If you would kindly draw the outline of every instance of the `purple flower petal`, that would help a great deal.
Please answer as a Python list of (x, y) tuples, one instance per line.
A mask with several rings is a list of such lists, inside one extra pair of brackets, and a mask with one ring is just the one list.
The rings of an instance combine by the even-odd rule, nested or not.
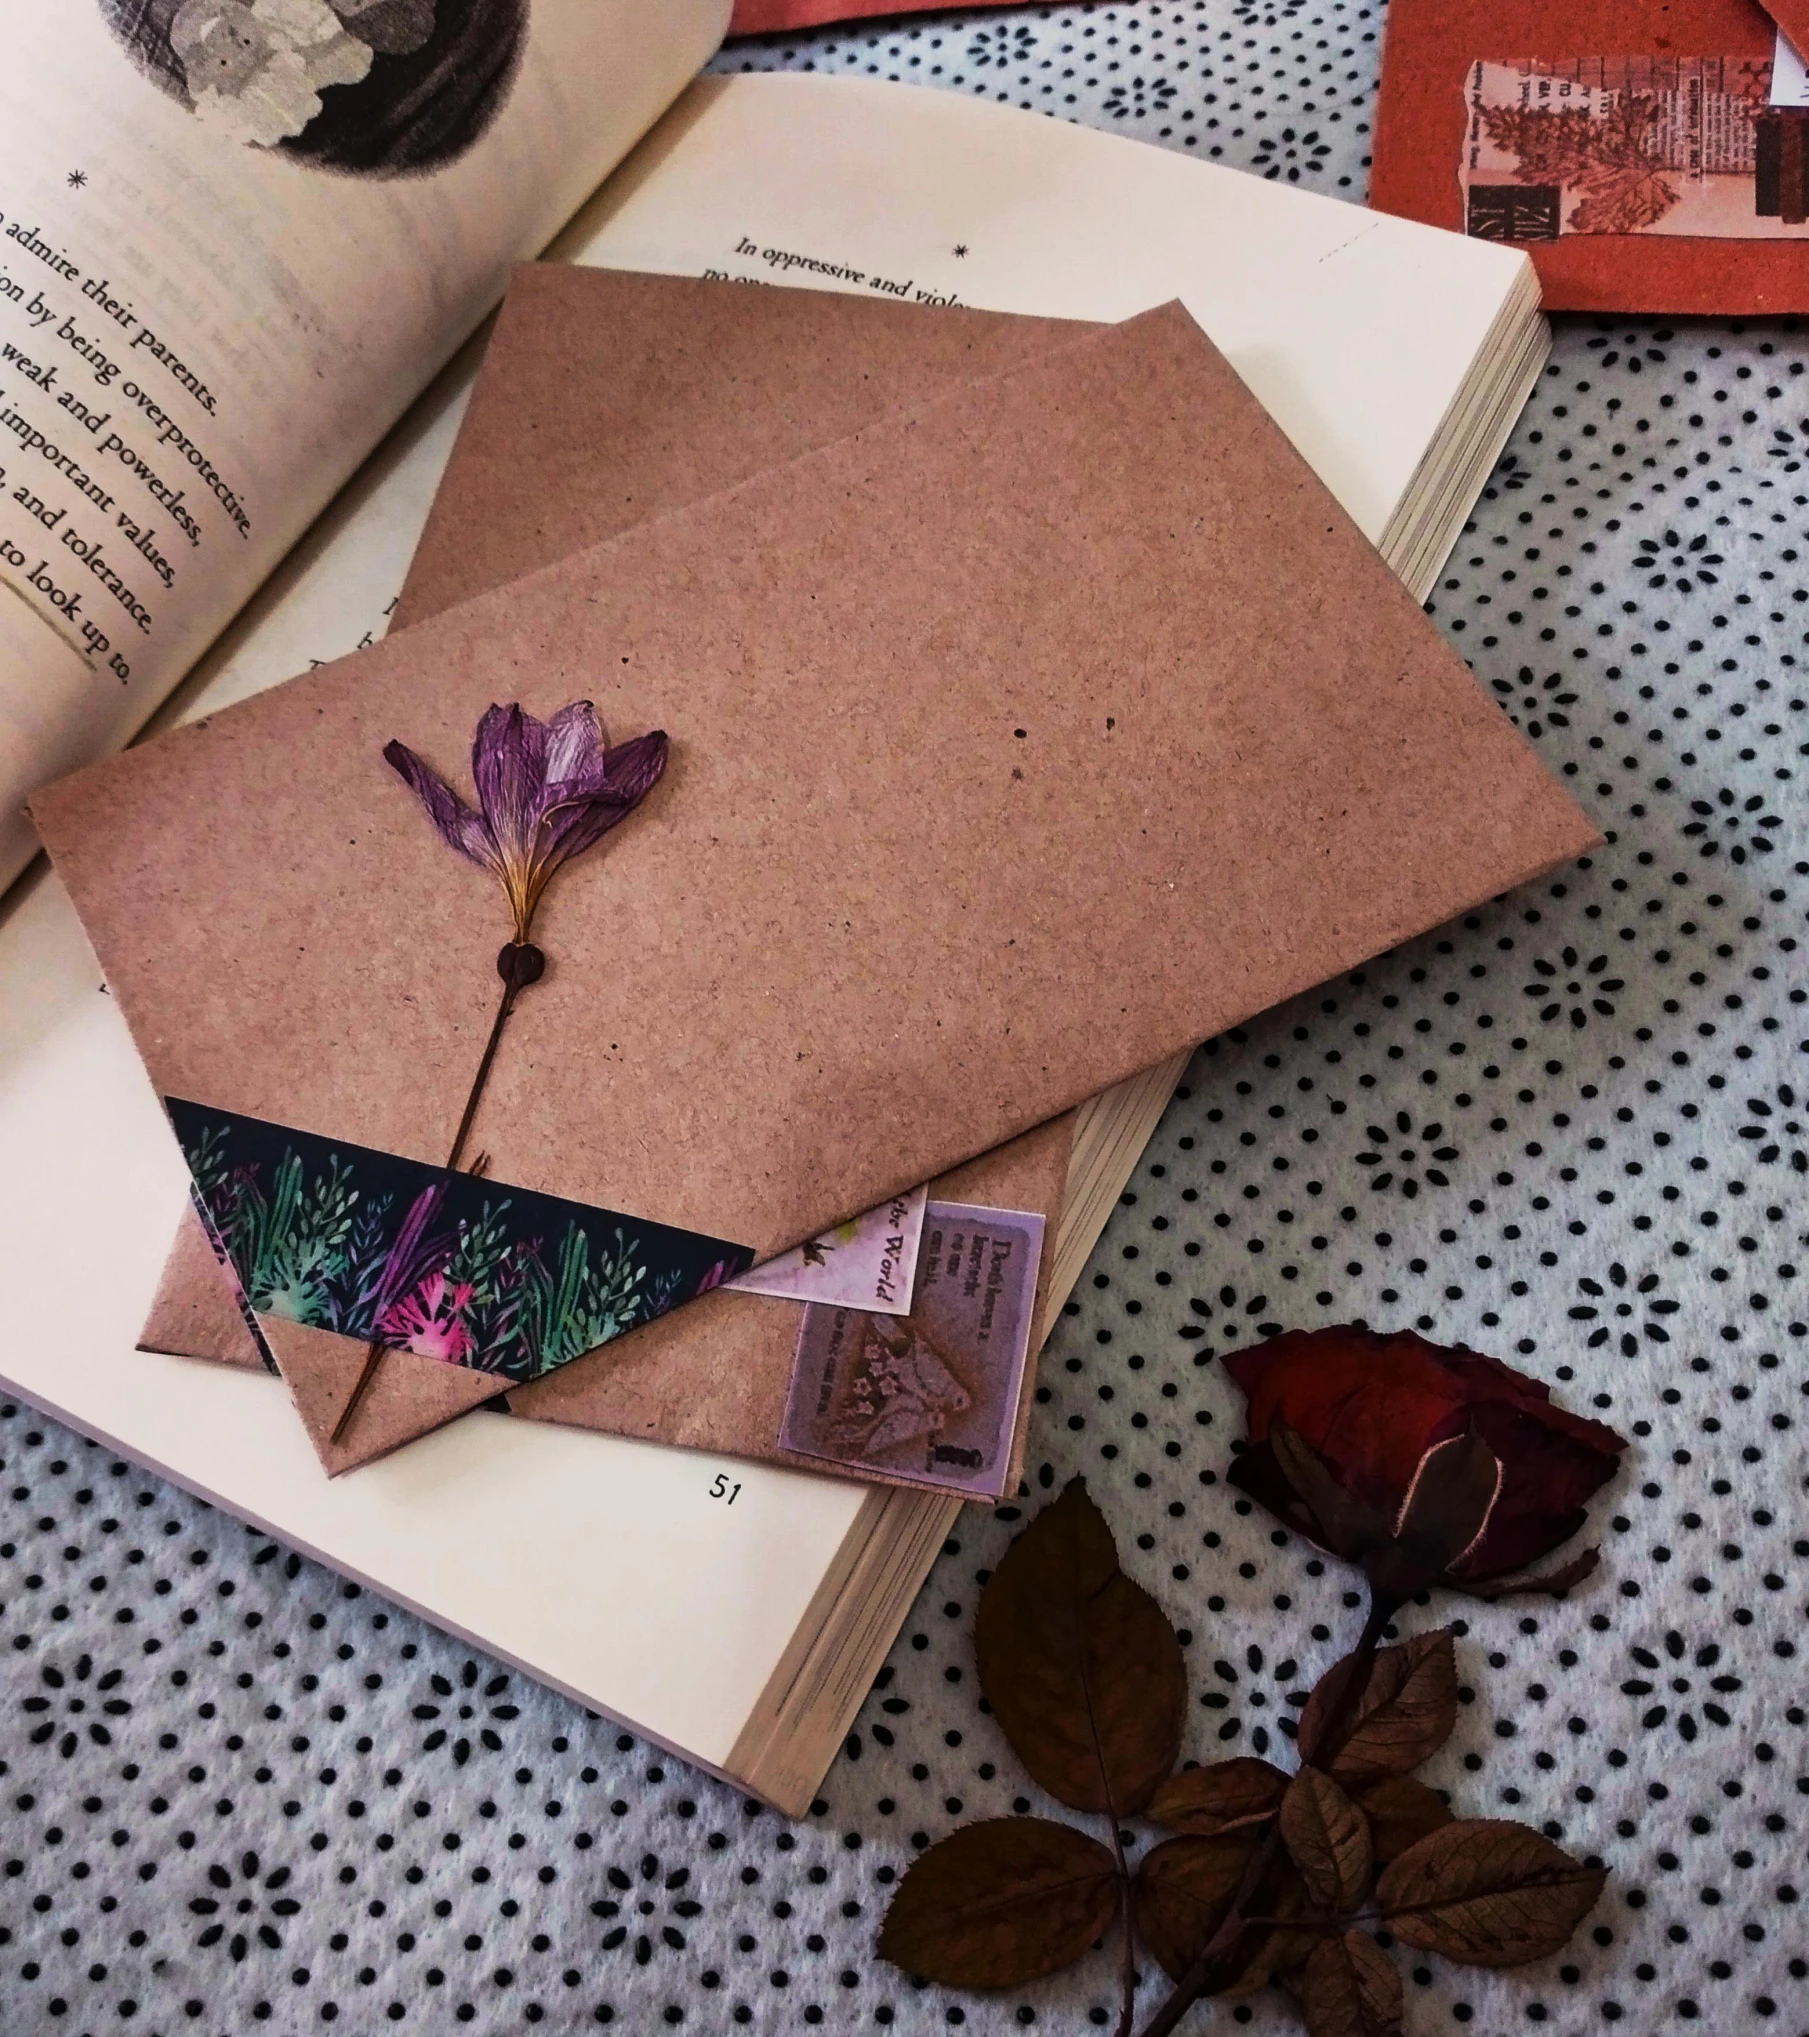
[(514, 916), (517, 942), (526, 942), (539, 899), (553, 873), (566, 861), (593, 846), (637, 805), (663, 772), (668, 738), (659, 730), (609, 749), (592, 703), (571, 702), (544, 724), (517, 704), (491, 706), (481, 718), (473, 742), (472, 767), (482, 813), (474, 813), (420, 759), (399, 742), (390, 743), (383, 754), (416, 793), (444, 839), (459, 852), (491, 869), (501, 879)]
[(447, 844), (473, 862), (500, 873), (500, 861), (484, 823), (426, 763), (399, 741), (390, 741), (383, 751), (384, 758), (410, 787)]
[(480, 720), (473, 745), (473, 775), (483, 815), (505, 867), (513, 863), (525, 870), (535, 848), (546, 780), (547, 728), (514, 703), (506, 708), (493, 705)]
[(548, 787), (549, 797), (561, 795), (556, 805), (549, 805), (542, 841), (540, 860), (549, 876), (552, 869), (589, 849), (638, 805), (663, 772), (669, 743), (664, 731), (655, 731), (610, 749), (602, 759), (600, 781), (578, 792), (566, 787)]
[(600, 776), (604, 765), (605, 733), (591, 701), (577, 701), (558, 711), (548, 722), (544, 780), (549, 796), (553, 788), (580, 782), (588, 785)]
[(661, 776), (667, 759), (669, 740), (664, 730), (655, 730), (610, 748), (603, 757), (606, 787), (612, 796), (633, 805), (640, 801)]

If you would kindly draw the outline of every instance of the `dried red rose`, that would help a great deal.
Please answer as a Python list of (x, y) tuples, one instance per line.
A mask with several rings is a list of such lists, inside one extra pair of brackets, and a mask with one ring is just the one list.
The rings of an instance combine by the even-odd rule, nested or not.
[[(1230, 1480), (1290, 1526), (1374, 1570), (1377, 1549), (1400, 1550), (1400, 1537), (1439, 1530), (1427, 1517), (1435, 1485), (1453, 1488), (1458, 1457), (1468, 1458), (1468, 1493), (1439, 1506), (1463, 1526), (1428, 1568), (1458, 1585), (1476, 1586), (1521, 1570), (1554, 1550), (1583, 1527), (1587, 1499), (1614, 1474), (1627, 1443), (1614, 1430), (1552, 1404), (1547, 1386), (1473, 1350), (1439, 1347), (1409, 1332), (1383, 1335), (1346, 1326), (1290, 1333), (1224, 1358), (1247, 1399), (1248, 1446), (1235, 1460)], [(1461, 1438), (1475, 1439), (1464, 1452), (1437, 1449)]]

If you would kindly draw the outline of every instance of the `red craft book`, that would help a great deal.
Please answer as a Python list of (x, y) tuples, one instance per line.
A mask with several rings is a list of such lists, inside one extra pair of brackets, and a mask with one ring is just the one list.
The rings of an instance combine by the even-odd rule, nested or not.
[[(1809, 108), (1771, 104), (1777, 23), (1752, 0), (1466, 0), (1394, 0), (1387, 27), (1369, 203), (1377, 209), (1525, 248), (1537, 265), (1548, 308), (1680, 314), (1776, 313), (1809, 309)], [(1785, 26), (1809, 41), (1809, 6), (1790, 0)]]

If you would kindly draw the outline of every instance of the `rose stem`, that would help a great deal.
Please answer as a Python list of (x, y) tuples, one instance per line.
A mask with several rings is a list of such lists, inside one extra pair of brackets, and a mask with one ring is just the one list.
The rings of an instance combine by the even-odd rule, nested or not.
[[(1142, 2037), (1169, 2037), (1194, 2002), (1231, 1978), (1232, 1960), (1253, 1920), (1244, 1911), (1283, 1851), (1278, 1817), (1244, 1870), (1231, 1907), (1211, 1938), (1146, 2026)], [(1372, 1588), (1367, 1620), (1352, 1656), (1350, 1671), (1313, 1747), (1301, 1750), (1303, 1762), (1321, 1765), (1319, 1755), (1335, 1755), (1352, 1726), (1383, 1632), (1405, 1600)]]
[(1131, 1902), (1131, 1883), (1115, 1806), (1109, 1806), (1112, 1847), (1117, 1865), (1120, 1896), (1121, 1946), (1120, 1965), (1121, 2009), (1115, 2037), (1131, 2037), (1135, 2013), (1135, 1980), (1133, 1924)]
[[(491, 1071), (499, 1044), (522, 983), (513, 968), (505, 979), (501, 1000), (454, 1138), (444, 1171), (456, 1171)], [(351, 1395), (332, 1429), (330, 1441), (337, 1445), (350, 1425), (375, 1376), (386, 1346), (375, 1336), (366, 1348), (361, 1370)]]

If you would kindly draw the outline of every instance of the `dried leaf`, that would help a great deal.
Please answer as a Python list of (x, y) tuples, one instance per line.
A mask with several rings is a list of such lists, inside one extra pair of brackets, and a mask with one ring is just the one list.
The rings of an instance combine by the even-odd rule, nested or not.
[(1351, 1932), (1321, 1942), (1307, 1959), (1297, 1988), (1309, 2037), (1393, 2037), (1401, 2030), (1404, 2008), (1402, 1984), (1397, 1969), (1365, 1933)]
[(1260, 1841), (1253, 1833), (1237, 1833), (1210, 1838), (1181, 1837), (1163, 1842), (1146, 1854), (1137, 1869), (1132, 1888), (1133, 1915), (1139, 1936), (1171, 1979), (1178, 1980), (1208, 1943), (1228, 1911), (1247, 1866)]
[(1389, 1540), (1389, 1522), (1345, 1488), (1320, 1456), (1286, 1421), (1275, 1415), (1270, 1421), (1266, 1442), (1278, 1468), (1313, 1517), (1324, 1545), (1336, 1554), (1354, 1560)]
[(1348, 1789), (1359, 1790), (1382, 1778), (1408, 1773), (1429, 1758), (1448, 1739), (1456, 1720), (1456, 1678), (1453, 1639), (1449, 1629), (1410, 1637), (1404, 1644), (1377, 1652), (1357, 1713), (1357, 1722), (1326, 1761), (1319, 1762), (1318, 1743), (1349, 1674), (1353, 1658), (1348, 1656), (1331, 1668), (1313, 1690), (1301, 1715), (1297, 1739), (1304, 1759), (1318, 1762)]
[(1374, 1859), (1380, 1865), (1394, 1859), (1416, 1842), (1453, 1821), (1453, 1815), (1434, 1791), (1411, 1777), (1389, 1777), (1360, 1792), (1355, 1800), (1369, 1821)]
[[(1240, 1971), (1219, 1993), (1229, 1998), (1253, 1994), (1279, 1980), (1288, 1983), (1324, 1937), (1325, 1926), (1312, 1924), (1296, 1927), (1282, 1922), (1262, 1934)], [(1314, 1906), (1298, 1870), (1284, 1856), (1277, 1874), (1266, 1881), (1246, 1908), (1263, 1915), (1284, 1919), (1304, 1917)]]
[(1364, 1815), (1336, 1781), (1316, 1768), (1302, 1767), (1288, 1786), (1280, 1811), (1281, 1837), (1314, 1902), (1322, 1909), (1337, 1912), (1353, 1909), (1366, 1893), (1372, 1863), (1370, 1830)]
[(953, 1986), (988, 1988), (1016, 1986), (1067, 1966), (1082, 1955), (1111, 1924), (1120, 1899), (1116, 1862), (1107, 1847), (1071, 1827), (1049, 1820), (1015, 1818), (984, 1821), (957, 1830), (914, 1861), (892, 1897), (878, 1941), (880, 1956), (912, 1974)]
[(1412, 1845), (1383, 1871), (1376, 1895), (1388, 1928), (1404, 1942), (1465, 1964), (1492, 1967), (1517, 1965), (1549, 1954), (1563, 1946), (1600, 1896), (1606, 1878), (1604, 1870), (1585, 1867), (1533, 1829), (1507, 1820), (1457, 1820)]
[(1179, 1642), (1156, 1601), (1122, 1573), (1109, 1529), (1078, 1478), (1015, 1541), (980, 1597), (975, 1636), (981, 1685), (998, 1722), (1031, 1776), (1054, 1797), (1075, 1808), (1120, 1817), (1140, 1811), (1178, 1758), (1186, 1701), (1186, 1677)]
[(1256, 1757), (1240, 1757), (1175, 1774), (1159, 1785), (1145, 1811), (1150, 1820), (1175, 1832), (1206, 1838), (1266, 1820), (1277, 1812), (1289, 1782), (1285, 1772)]
[(1532, 1594), (1545, 1594), (1560, 1598), (1600, 1567), (1600, 1551), (1592, 1546), (1552, 1571), (1543, 1574), (1495, 1579), (1471, 1584), (1460, 1579), (1447, 1580), (1454, 1588), (1482, 1601), (1491, 1603), (1505, 1597)]
[(1461, 1559), (1481, 1539), (1501, 1488), (1504, 1469), (1491, 1447), (1472, 1431), (1437, 1443), (1421, 1457), (1395, 1526), (1396, 1539), (1426, 1568), (1430, 1580)]

